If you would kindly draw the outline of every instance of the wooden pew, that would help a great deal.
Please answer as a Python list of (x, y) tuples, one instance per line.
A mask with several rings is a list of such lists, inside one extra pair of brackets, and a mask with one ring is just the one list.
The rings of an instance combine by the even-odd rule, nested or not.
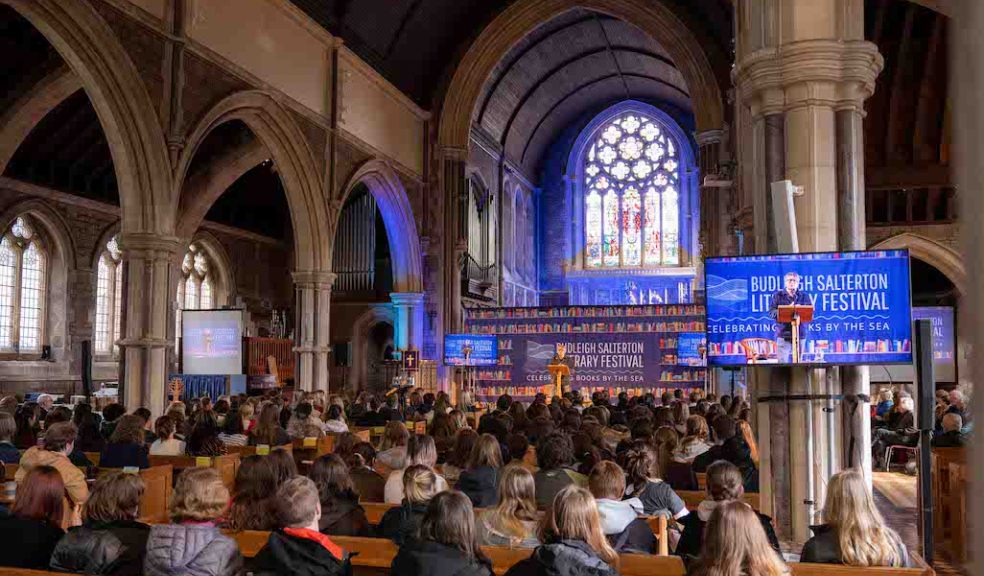
[[(668, 521), (665, 517), (657, 516), (645, 516), (646, 519), (657, 538), (659, 547), (658, 554), (665, 556), (669, 554)], [(378, 525), (386, 511), (396, 506), (395, 504), (362, 502), (361, 504), (365, 511), (368, 522), (373, 525)], [(479, 508), (474, 510), (476, 517), (485, 511), (485, 509)]]
[[(230, 492), (234, 489), (235, 477), (241, 457), (237, 454), (228, 454), (223, 456), (207, 458), (208, 466), (218, 470), (222, 478), (223, 483)], [(183, 469), (198, 467), (199, 457), (185, 456), (166, 456), (150, 455), (149, 460), (152, 467), (169, 465), (173, 467), (175, 481)]]
[[(387, 572), (399, 548), (388, 539), (331, 536), (331, 540), (350, 554), (355, 554), (351, 560), (356, 574), (383, 571)], [(619, 571), (622, 576), (685, 576), (684, 565), (679, 557), (632, 554), (621, 554)], [(492, 561), (495, 574), (501, 576), (516, 563), (529, 557), (533, 550), (521, 548), (487, 547), (481, 549)], [(252, 531), (226, 532), (236, 540), (244, 557), (249, 558), (254, 557), (265, 544), (269, 536), (268, 532)]]
[(962, 563), (964, 538), (962, 519), (959, 523), (956, 517), (963, 515), (963, 510), (959, 508), (961, 496), (958, 492), (965, 489), (954, 485), (954, 481), (959, 477), (959, 466), (966, 466), (966, 448), (933, 448), (931, 452), (932, 462), (932, 494), (934, 510), (934, 539), (938, 548), (948, 553), (953, 560)]
[(788, 563), (792, 576), (934, 576), (935, 572), (930, 568), (925, 566), (909, 568), (867, 567), (868, 568), (851, 567), (842, 565), (805, 563)]
[[(708, 498), (706, 491), (675, 491), (685, 503), (689, 511), (694, 511), (700, 503)], [(757, 511), (761, 511), (761, 499), (759, 493), (745, 493), (742, 500)]]
[(699, 473), (695, 472), (694, 474), (696, 478), (697, 483), (699, 491), (706, 491), (707, 487), (707, 477), (706, 473)]
[(93, 466), (98, 467), (100, 462), (101, 452), (83, 452), (86, 458), (91, 462)]
[[(237, 446), (227, 445), (227, 450), (228, 454), (238, 454), (241, 458), (256, 455), (257, 446)], [(282, 449), (293, 454), (294, 444), (284, 444), (286, 445), (272, 446), (268, 447), (271, 451), (277, 449)]]
[[(173, 478), (174, 470), (172, 465), (160, 465), (138, 471), (146, 486), (140, 503), (140, 521), (148, 523), (163, 523), (169, 520), (168, 512), (173, 486)], [(100, 468), (97, 475), (103, 475), (113, 472), (123, 471), (122, 469), (110, 468)]]

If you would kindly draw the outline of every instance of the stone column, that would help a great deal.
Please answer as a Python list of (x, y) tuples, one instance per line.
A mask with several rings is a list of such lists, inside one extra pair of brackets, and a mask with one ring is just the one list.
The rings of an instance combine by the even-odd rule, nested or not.
[(145, 233), (121, 233), (119, 240), (124, 259), (123, 338), (121, 342), (120, 385), (125, 405), (129, 411), (141, 406), (146, 407), (156, 416), (163, 414), (166, 399), (167, 349), (173, 344), (167, 337), (168, 325), (171, 319), (170, 311), (169, 276), (171, 263), (180, 246), (176, 237)]
[(425, 293), (412, 292), (410, 293), (390, 293), (391, 301), (394, 306), (396, 321), (394, 338), (396, 350), (421, 350), (423, 343), (423, 328), (425, 305)]
[(301, 390), (309, 391), (322, 390), (327, 392), (329, 388), (328, 365), (328, 357), (330, 350), (330, 309), (331, 291), (336, 275), (330, 272), (316, 271), (299, 271), (294, 273), (296, 318), (295, 327), (295, 346), (294, 350), (297, 354), (297, 363), (295, 373), (295, 385)]
[[(754, 173), (741, 184), (754, 186), (754, 200), (755, 246), (758, 253), (776, 252), (770, 186), (774, 180), (789, 179), (805, 191), (794, 200), (800, 251), (806, 252), (841, 249), (839, 222), (850, 218), (850, 230), (843, 233), (858, 243), (856, 212), (842, 214), (839, 165), (838, 146), (840, 134), (837, 111), (847, 109), (861, 110), (864, 100), (874, 91), (874, 82), (884, 63), (874, 44), (863, 40), (864, 3), (838, 0), (785, 0), (781, 2), (741, 0), (736, 4), (737, 34), (737, 63), (734, 76), (744, 113), (753, 119), (744, 126), (750, 132), (741, 139), (748, 147), (741, 151), (743, 168)], [(838, 451), (825, 449), (840, 435), (828, 433), (829, 422), (817, 412), (826, 404), (818, 400), (782, 400), (788, 394), (809, 396), (833, 390), (822, 372), (796, 368), (787, 378), (770, 376), (768, 417), (771, 436), (768, 447), (774, 515), (789, 519), (788, 529), (780, 520), (780, 536), (801, 544), (809, 535), (808, 524), (816, 521), (815, 512), (823, 499), (824, 475), (835, 469)], [(855, 165), (863, 165), (863, 151), (859, 146), (848, 151)], [(796, 433), (795, 441), (781, 429)], [(777, 469), (788, 462), (788, 470)], [(853, 193), (859, 194), (860, 180)], [(765, 385), (760, 377), (755, 385)]]
[(461, 300), (462, 268), (467, 250), (467, 203), (468, 185), (465, 173), (464, 151), (445, 151), (446, 156), (444, 163), (445, 217), (445, 289), (445, 333), (461, 331), (463, 324)]

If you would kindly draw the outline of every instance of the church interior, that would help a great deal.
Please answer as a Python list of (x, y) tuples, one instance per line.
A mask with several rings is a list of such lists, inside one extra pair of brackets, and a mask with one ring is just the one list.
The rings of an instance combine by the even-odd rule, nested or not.
[[(145, 432), (162, 441), (159, 418), (182, 417), (164, 426), (188, 451), (164, 456), (148, 438), (139, 469), (142, 514), (156, 483), (166, 485), (149, 533), (174, 520), (183, 477), (219, 469), (233, 510), (256, 458), (292, 447), (295, 479), (279, 481), (272, 498), (296, 503), (311, 477), (320, 490), (319, 518), (331, 511), (316, 473), (323, 459), (347, 467), (359, 438), (380, 456), (401, 445), (405, 459), (375, 469), (408, 505), (411, 470), (424, 463), (439, 486), (413, 544), (324, 530), (357, 574), (426, 571), (408, 559), (427, 538), (450, 545), (429, 517), (463, 491), (476, 515), (460, 547), (471, 574), (548, 574), (881, 575), (984, 574), (984, 498), (972, 490), (984, 461), (972, 424), (984, 415), (984, 396), (976, 395), (974, 350), (984, 345), (984, 231), (972, 223), (984, 215), (983, 179), (976, 169), (984, 132), (984, 3), (933, 0), (0, 0), (0, 460), (6, 463), (4, 506), (22, 523), (27, 482), (42, 482), (25, 461), (63, 433), (47, 420), (64, 406), (77, 450), (89, 417), (104, 435), (86, 469), (88, 505), (67, 489), (64, 528), (90, 526), (93, 497), (115, 468), (104, 463), (126, 419), (142, 410)], [(584, 493), (613, 465), (622, 484), (613, 505), (639, 491), (654, 544), (652, 555), (622, 553), (623, 539), (592, 542), (573, 568), (536, 566), (538, 552), (562, 537), (562, 497), (533, 508), (540, 547), (491, 544), (479, 510), (505, 501), (507, 471), (528, 464), (539, 495), (550, 439), (564, 430)], [(739, 487), (775, 547), (726, 568), (710, 546), (685, 556), (687, 516), (715, 528), (725, 515), (711, 484), (720, 459), (701, 473), (685, 449), (698, 413), (708, 448), (738, 441), (753, 461)], [(831, 510), (856, 474), (864, 489), (856, 494), (905, 554), (847, 551), (843, 530), (835, 560), (816, 560), (817, 524), (838, 529)], [(290, 539), (303, 523), (258, 528), (215, 521), (217, 537), (234, 539), (247, 568), (271, 561), (274, 537)], [(632, 458), (645, 449), (682, 510), (653, 515)], [(7, 539), (0, 552), (0, 574), (93, 573), (57, 565), (58, 547), (39, 565), (18, 563)], [(488, 502), (463, 488), (481, 469), (483, 439), (492, 435)], [(253, 440), (273, 405), (287, 442)], [(355, 504), (380, 531), (391, 511), (363, 494)], [(191, 449), (210, 421), (222, 454)], [(610, 501), (595, 494), (594, 517), (607, 527)], [(153, 567), (151, 548), (137, 573), (191, 574)], [(0, 513), (0, 535), (23, 533)], [(527, 458), (514, 454), (513, 435), (528, 443)], [(406, 421), (402, 441), (389, 424)]]

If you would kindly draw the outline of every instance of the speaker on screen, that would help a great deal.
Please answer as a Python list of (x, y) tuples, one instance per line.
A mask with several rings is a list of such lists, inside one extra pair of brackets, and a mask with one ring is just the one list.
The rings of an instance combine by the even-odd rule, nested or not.
[(917, 427), (922, 430), (932, 430), (935, 425), (935, 387), (934, 352), (932, 339), (933, 329), (931, 320), (920, 319), (915, 321), (915, 331), (914, 338), (916, 357), (917, 411)]

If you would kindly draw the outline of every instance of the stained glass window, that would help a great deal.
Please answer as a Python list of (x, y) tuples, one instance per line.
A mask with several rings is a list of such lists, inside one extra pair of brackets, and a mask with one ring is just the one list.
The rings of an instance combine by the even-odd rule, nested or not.
[(585, 266), (589, 268), (651, 266), (675, 266), (680, 264), (679, 249), (679, 194), (680, 170), (679, 147), (667, 130), (655, 119), (636, 113), (628, 113), (611, 120), (596, 132), (582, 161), (584, 210)]
[(46, 296), (47, 257), (32, 222), (26, 217), (18, 217), (0, 241), (0, 351), (39, 353), (43, 342), (44, 314)]
[(181, 310), (209, 309), (218, 306), (215, 280), (213, 276), (214, 265), (209, 255), (200, 245), (192, 243), (182, 261), (182, 279), (178, 282), (176, 298), (177, 305), (175, 337), (181, 337)]
[(97, 274), (95, 340), (95, 349), (98, 354), (114, 354), (118, 352), (118, 346), (114, 343), (121, 338), (122, 296), (122, 255), (115, 236), (106, 245), (97, 265)]

